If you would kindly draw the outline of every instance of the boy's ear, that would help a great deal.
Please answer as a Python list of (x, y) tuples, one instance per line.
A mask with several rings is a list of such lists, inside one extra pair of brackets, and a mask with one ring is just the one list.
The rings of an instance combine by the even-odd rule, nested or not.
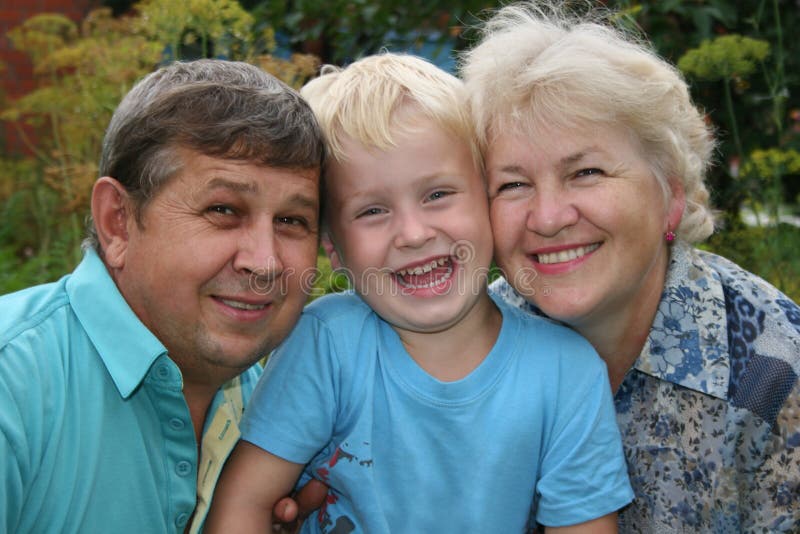
[(124, 265), (128, 242), (128, 222), (133, 215), (128, 194), (124, 187), (116, 179), (109, 177), (101, 177), (93, 186), (91, 201), (91, 211), (100, 247), (103, 252), (103, 258), (110, 269), (121, 269)]
[(341, 269), (343, 266), (338, 253), (334, 244), (330, 237), (330, 236), (327, 232), (322, 234), (321, 239), (321, 243), (325, 251), (331, 262), (332, 269)]

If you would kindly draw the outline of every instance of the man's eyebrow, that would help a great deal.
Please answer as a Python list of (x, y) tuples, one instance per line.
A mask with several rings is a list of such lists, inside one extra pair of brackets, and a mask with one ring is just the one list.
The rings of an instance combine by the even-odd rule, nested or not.
[(287, 204), (317, 210), (319, 209), (319, 201), (314, 197), (307, 195), (299, 193), (295, 193), (287, 199)]
[(257, 193), (259, 188), (257, 183), (251, 182), (241, 182), (218, 177), (216, 177), (209, 181), (207, 185), (207, 189), (228, 189), (242, 193)]

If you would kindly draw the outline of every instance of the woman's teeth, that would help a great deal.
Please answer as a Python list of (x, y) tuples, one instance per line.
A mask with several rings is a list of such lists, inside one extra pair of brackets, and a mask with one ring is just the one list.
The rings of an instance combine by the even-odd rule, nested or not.
[(597, 249), (601, 245), (598, 243), (594, 244), (546, 254), (536, 254), (536, 260), (538, 263), (545, 264), (561, 263), (573, 260), (583, 256)]

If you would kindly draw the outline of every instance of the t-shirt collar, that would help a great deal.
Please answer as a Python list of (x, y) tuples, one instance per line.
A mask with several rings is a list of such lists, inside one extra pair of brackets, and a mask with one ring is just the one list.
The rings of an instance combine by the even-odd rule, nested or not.
[(142, 381), (153, 363), (159, 356), (167, 352), (165, 347), (140, 321), (121, 294), (103, 262), (95, 251), (90, 249), (86, 251), (84, 258), (70, 277), (66, 285), (66, 290), (75, 313), (100, 355), (122, 398), (128, 398)]
[(664, 380), (723, 399), (727, 398), (730, 370), (728, 364), (728, 341), (725, 303), (723, 290), (719, 275), (702, 260), (691, 246), (677, 241), (673, 247), (663, 293), (650, 333), (641, 353), (633, 366), (638, 370)]

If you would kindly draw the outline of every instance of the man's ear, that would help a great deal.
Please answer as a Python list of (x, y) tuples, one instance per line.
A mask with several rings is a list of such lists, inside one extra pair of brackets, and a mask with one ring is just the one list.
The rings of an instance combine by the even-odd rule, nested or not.
[(332, 269), (341, 269), (343, 266), (338, 252), (333, 242), (330, 237), (329, 233), (326, 232), (321, 235), (321, 243), (325, 251), (331, 262)]
[(681, 222), (685, 208), (685, 193), (682, 181), (676, 178), (670, 180), (671, 197), (668, 204), (667, 217), (667, 230), (676, 231)]
[(105, 262), (110, 268), (119, 269), (124, 266), (128, 242), (128, 222), (134, 216), (127, 191), (116, 179), (109, 177), (101, 177), (94, 185), (92, 192), (91, 205), (92, 216), (100, 245)]

